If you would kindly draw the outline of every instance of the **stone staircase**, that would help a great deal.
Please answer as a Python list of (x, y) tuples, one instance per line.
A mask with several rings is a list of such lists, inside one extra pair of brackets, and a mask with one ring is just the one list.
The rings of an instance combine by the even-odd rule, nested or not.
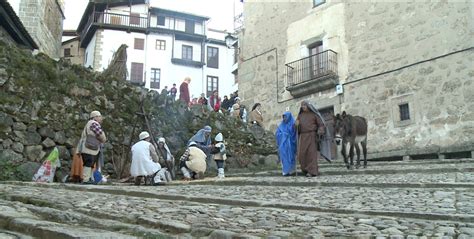
[(26, 182), (3, 182), (0, 186), (0, 237), (13, 238), (153, 238), (252, 238), (256, 237), (287, 238), (300, 238), (310, 236), (317, 238), (333, 237), (346, 238), (474, 238), (474, 158), (460, 159), (443, 159), (382, 162), (370, 162), (366, 169), (347, 170), (341, 162), (320, 163), (321, 177), (307, 178), (302, 176), (282, 177), (278, 171), (227, 174), (225, 179), (219, 180), (210, 177), (192, 182), (175, 181), (167, 185), (155, 187), (113, 183), (106, 185), (42, 184)]

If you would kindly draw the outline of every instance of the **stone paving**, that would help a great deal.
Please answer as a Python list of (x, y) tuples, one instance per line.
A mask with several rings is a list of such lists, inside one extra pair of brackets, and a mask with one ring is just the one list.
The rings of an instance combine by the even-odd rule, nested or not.
[[(30, 236), (40, 238), (74, 238), (78, 237), (117, 238), (141, 237), (158, 238), (166, 237), (185, 238), (251, 238), (255, 237), (276, 238), (474, 238), (474, 159), (448, 160), (373, 163), (369, 168), (349, 171), (339, 164), (321, 165), (322, 176), (316, 178), (275, 176), (277, 171), (249, 174), (230, 175), (223, 180), (208, 178), (188, 183), (179, 181), (163, 186), (132, 186), (128, 184), (97, 185), (43, 184), (7, 182), (0, 185), (0, 235), (7, 235), (13, 238), (26, 238)], [(417, 172), (406, 172), (414, 167)]]

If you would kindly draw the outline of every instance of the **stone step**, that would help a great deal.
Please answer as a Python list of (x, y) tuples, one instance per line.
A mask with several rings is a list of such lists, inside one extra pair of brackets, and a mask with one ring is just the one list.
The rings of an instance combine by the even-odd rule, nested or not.
[(13, 206), (5, 205), (9, 203), (2, 202), (0, 205), (0, 209), (2, 212), (0, 215), (0, 227), (6, 230), (12, 231), (38, 238), (57, 238), (61, 239), (84, 238), (136, 238), (138, 237), (114, 232), (75, 225), (70, 225), (46, 220), (30, 212), (25, 205), (21, 205), (17, 204)]
[[(223, 188), (196, 185), (155, 187), (99, 186), (44, 184), (18, 185), (4, 184), (0, 189), (0, 195), (12, 201), (24, 201), (39, 207), (49, 206), (60, 211), (71, 210), (100, 219), (112, 220), (126, 223), (140, 217), (144, 220), (154, 219), (147, 222), (141, 221), (145, 226), (156, 227), (158, 218), (191, 225), (191, 232), (182, 237), (207, 237), (213, 234), (218, 238), (223, 235), (234, 235), (233, 232), (242, 233), (263, 237), (278, 235), (285, 237), (302, 237), (306, 235), (313, 235), (317, 237), (350, 237), (350, 235), (362, 235), (366, 237), (403, 235), (436, 236), (450, 236), (454, 238), (474, 236), (469, 229), (473, 226), (473, 214), (460, 214), (448, 212), (440, 213), (423, 212), (423, 207), (415, 211), (396, 211), (382, 207), (378, 210), (350, 205), (330, 207), (324, 207), (316, 203), (295, 202), (276, 195), (269, 195), (270, 200), (262, 196), (280, 189), (276, 187), (267, 190), (253, 186), (244, 188), (255, 190), (246, 193), (238, 187), (227, 187), (228, 195), (218, 196), (223, 193)], [(344, 198), (346, 189), (326, 188), (341, 201), (350, 202), (353, 198)], [(364, 198), (371, 197), (371, 188), (360, 188), (361, 192), (368, 190), (358, 201), (363, 202)], [(310, 196), (324, 199), (324, 193), (315, 193)], [(427, 200), (431, 197), (413, 197), (413, 200)], [(56, 197), (55, 203), (48, 202), (53, 193)], [(252, 194), (260, 199), (244, 199)], [(228, 231), (220, 233), (224, 227)], [(426, 201), (428, 206), (431, 201)], [(406, 200), (401, 198), (400, 202)]]

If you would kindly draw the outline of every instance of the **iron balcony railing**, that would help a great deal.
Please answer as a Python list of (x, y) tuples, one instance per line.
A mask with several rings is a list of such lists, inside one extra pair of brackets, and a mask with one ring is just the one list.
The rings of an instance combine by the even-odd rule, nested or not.
[(300, 84), (309, 81), (313, 80), (317, 80), (323, 77), (330, 76), (337, 76), (337, 53), (331, 50), (327, 50), (320, 53), (295, 61), (286, 64), (287, 86), (292, 86)]

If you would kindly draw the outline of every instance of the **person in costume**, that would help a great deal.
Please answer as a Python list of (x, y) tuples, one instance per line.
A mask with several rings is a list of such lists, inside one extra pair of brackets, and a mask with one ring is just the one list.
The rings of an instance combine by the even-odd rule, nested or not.
[(314, 177), (319, 175), (318, 159), (320, 153), (318, 149), (318, 144), (321, 150), (321, 155), (326, 159), (330, 161), (332, 159), (330, 147), (329, 147), (327, 134), (329, 131), (326, 126), (323, 118), (317, 109), (307, 101), (303, 101), (301, 104), (300, 110), (295, 123), (297, 130), (298, 136), (297, 159), (300, 164), (302, 172), (308, 177)]
[(295, 122), (291, 112), (286, 111), (282, 116), (282, 120), (277, 129), (275, 133), (278, 149), (279, 156), (282, 166), (282, 172), (283, 176), (289, 176), (295, 174), (296, 164), (296, 150), (297, 146), (296, 141), (296, 130), (294, 126)]

